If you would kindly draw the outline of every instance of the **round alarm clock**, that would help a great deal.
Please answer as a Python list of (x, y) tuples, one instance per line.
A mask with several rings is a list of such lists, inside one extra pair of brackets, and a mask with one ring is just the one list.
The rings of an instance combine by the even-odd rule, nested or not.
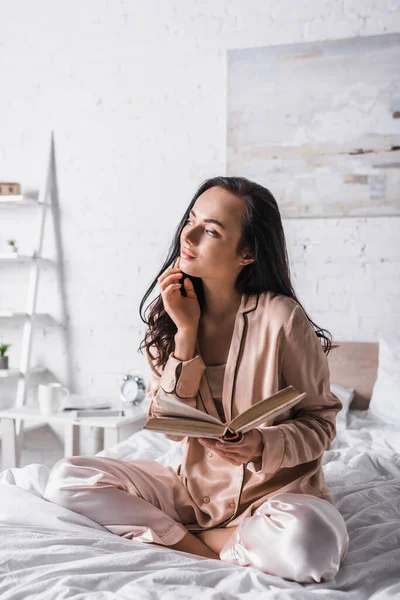
[(123, 376), (123, 381), (120, 390), (120, 395), (123, 402), (129, 403), (135, 406), (139, 405), (144, 399), (146, 394), (146, 387), (145, 382), (143, 378), (139, 373), (132, 372)]

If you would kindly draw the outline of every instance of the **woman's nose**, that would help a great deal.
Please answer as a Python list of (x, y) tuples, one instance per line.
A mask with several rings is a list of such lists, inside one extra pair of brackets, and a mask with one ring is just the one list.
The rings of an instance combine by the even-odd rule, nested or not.
[(197, 237), (196, 237), (198, 234), (192, 230), (191, 230), (189, 234), (188, 233), (181, 239), (183, 239), (183, 243), (189, 245), (196, 245), (197, 243)]

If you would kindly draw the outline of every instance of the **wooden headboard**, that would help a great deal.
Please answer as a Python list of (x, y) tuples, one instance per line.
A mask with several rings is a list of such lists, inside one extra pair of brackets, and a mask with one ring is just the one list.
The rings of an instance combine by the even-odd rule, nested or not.
[(373, 387), (377, 377), (378, 363), (378, 356), (379, 342), (345, 342), (333, 340), (332, 344), (338, 344), (338, 347), (332, 349), (329, 353), (327, 357), (330, 369), (330, 379), (331, 383), (355, 389), (355, 396), (351, 404), (351, 409), (364, 410), (368, 408), (372, 393)]

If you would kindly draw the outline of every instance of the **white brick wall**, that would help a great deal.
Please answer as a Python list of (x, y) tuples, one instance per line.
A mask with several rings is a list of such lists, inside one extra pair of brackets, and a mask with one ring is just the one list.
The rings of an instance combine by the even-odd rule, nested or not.
[[(395, 0), (322, 0), (241, 1), (237, 0), (101, 2), (89, 0), (82, 2), (7, 0), (0, 4), (1, 37), (0, 42), (0, 179), (20, 181), (24, 186), (39, 186), (49, 130), (54, 128), (70, 334), (71, 380), (66, 361), (67, 348), (57, 327), (38, 330), (33, 357), (35, 362), (42, 361), (76, 393), (109, 395), (117, 392), (124, 371), (139, 367), (147, 377), (146, 359), (136, 350), (144, 331), (137, 312), (141, 297), (160, 267), (174, 229), (193, 193), (204, 178), (225, 172), (226, 49), (400, 32), (400, 2)], [(398, 217), (285, 221), (295, 287), (315, 323), (330, 330), (336, 340), (376, 340), (378, 335), (400, 328), (400, 275), (399, 221)], [(18, 223), (12, 215), (1, 213), (0, 250), (8, 237), (16, 237), (22, 250), (30, 251), (36, 242), (34, 209), (27, 209)], [(0, 268), (0, 305), (24, 309), (26, 271)], [(39, 309), (59, 313), (60, 306), (51, 269), (43, 273)], [(0, 340), (13, 342), (10, 354), (12, 365), (19, 363), (20, 328), (10, 328), (0, 331)], [(1, 383), (0, 394), (3, 402), (9, 403), (14, 389)]]

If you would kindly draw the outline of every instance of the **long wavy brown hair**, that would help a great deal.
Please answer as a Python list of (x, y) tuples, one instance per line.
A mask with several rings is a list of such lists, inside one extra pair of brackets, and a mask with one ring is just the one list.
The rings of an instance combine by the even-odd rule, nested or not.
[[(181, 233), (198, 197), (211, 187), (217, 186), (226, 190), (243, 200), (244, 206), (241, 227), (241, 236), (238, 243), (237, 254), (247, 249), (255, 259), (241, 270), (235, 283), (235, 288), (239, 293), (256, 294), (271, 291), (293, 298), (303, 309), (317, 336), (323, 340), (323, 350), (328, 355), (332, 347), (330, 331), (320, 328), (311, 320), (295, 293), (291, 281), (288, 254), (280, 212), (275, 198), (267, 188), (244, 177), (229, 177), (217, 176), (206, 180), (201, 184), (187, 208), (176, 230), (166, 259), (159, 272), (145, 294), (140, 304), (139, 312), (142, 320), (147, 326), (146, 334), (138, 349), (141, 353), (144, 346), (156, 367), (165, 365), (169, 355), (174, 349), (174, 337), (177, 331), (177, 327), (164, 308), (161, 293), (145, 309), (149, 309), (148, 320), (142, 313), (144, 304), (158, 282), (158, 278), (168, 267), (173, 266), (180, 253), (181, 245)], [(190, 277), (202, 311), (205, 301), (202, 279), (186, 274), (180, 279), (182, 283), (184, 277)], [(151, 355), (150, 346), (155, 346), (157, 356)]]

